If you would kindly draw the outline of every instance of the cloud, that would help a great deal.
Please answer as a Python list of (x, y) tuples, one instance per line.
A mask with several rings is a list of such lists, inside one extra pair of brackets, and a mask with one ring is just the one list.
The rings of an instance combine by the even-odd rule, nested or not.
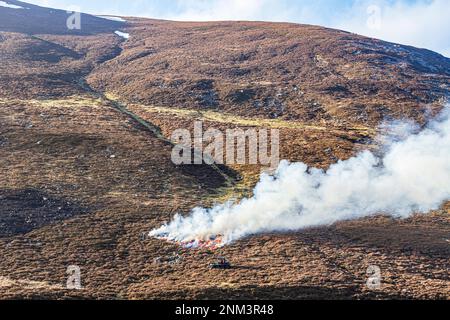
[(368, 1), (360, 2), (354, 5), (345, 19), (336, 19), (333, 26), (334, 27), (350, 31), (364, 35), (389, 41), (431, 49), (450, 57), (450, 10), (448, 0), (435, 0), (431, 1), (421, 1), (415, 2), (397, 1), (393, 2), (383, 1), (379, 1), (375, 3)]
[(276, 15), (285, 9), (282, 6), (270, 0), (248, 0), (244, 1), (236, 0), (215, 0), (211, 1), (205, 0), (201, 0), (197, 1), (193, 0), (175, 1), (177, 5), (177, 12), (170, 13), (166, 15), (166, 18), (175, 20), (188, 21), (206, 21), (229, 20), (255, 20), (269, 18), (266, 14), (268, 7), (277, 8), (273, 11)]

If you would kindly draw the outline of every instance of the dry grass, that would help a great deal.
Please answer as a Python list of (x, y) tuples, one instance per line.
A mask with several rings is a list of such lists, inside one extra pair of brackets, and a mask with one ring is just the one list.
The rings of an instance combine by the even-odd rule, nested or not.
[(278, 119), (266, 119), (262, 118), (258, 119), (239, 116), (223, 112), (182, 109), (171, 107), (132, 105), (129, 107), (133, 109), (149, 110), (148, 111), (170, 115), (182, 118), (192, 119), (200, 121), (206, 121), (244, 127), (260, 127), (276, 129), (292, 129), (296, 130), (301, 129), (323, 131), (330, 131), (345, 133), (349, 131), (356, 131), (368, 135), (372, 135), (376, 132), (373, 128), (360, 126), (344, 128), (346, 130), (335, 128), (334, 129), (332, 124), (327, 126), (325, 122), (323, 126), (302, 123), (301, 121), (290, 121)]
[[(235, 166), (223, 168), (232, 177), (241, 176), (231, 187), (220, 173), (209, 166), (175, 166), (170, 159), (172, 145), (168, 139), (176, 128), (192, 128), (194, 120), (203, 120), (205, 129), (212, 127), (220, 129), (257, 127), (278, 128), (281, 136), (281, 158), (323, 168), (340, 159), (347, 159), (362, 149), (376, 149), (372, 139), (381, 120), (408, 117), (424, 123), (428, 110), (437, 113), (449, 91), (449, 60), (428, 51), (399, 46), (342, 32), (311, 26), (249, 22), (185, 23), (129, 18), (131, 24), (123, 30), (133, 35), (127, 42), (111, 33), (116, 24), (89, 18), (88, 34), (69, 35), (59, 23), (62, 13), (21, 9), (13, 20), (0, 14), (0, 21), (9, 29), (0, 32), (0, 299), (12, 298), (199, 299), (271, 298), (280, 299), (321, 299), (414, 298), (449, 299), (449, 264), (450, 204), (431, 214), (399, 220), (383, 217), (344, 222), (332, 226), (284, 234), (269, 234), (250, 237), (214, 252), (182, 249), (172, 244), (142, 237), (145, 233), (167, 221), (177, 213), (187, 214), (192, 208), (249, 196), (263, 168), (259, 166)], [(381, 291), (371, 292), (365, 286), (367, 266), (377, 264), (383, 271), (383, 285)], [(80, 265), (84, 290), (65, 291), (67, 265)], [(226, 256), (236, 268), (224, 271), (211, 270), (207, 267), (216, 254)], [(21, 33), (35, 27), (42, 31), (40, 35)], [(44, 16), (46, 23), (32, 26)], [(175, 253), (180, 259), (171, 264)]]

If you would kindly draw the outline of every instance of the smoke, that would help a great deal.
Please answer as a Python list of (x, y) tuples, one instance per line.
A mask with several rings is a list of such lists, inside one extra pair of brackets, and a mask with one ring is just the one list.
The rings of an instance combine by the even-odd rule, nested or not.
[(383, 156), (379, 157), (369, 151), (365, 151), (350, 159), (336, 163), (326, 171), (314, 168), (308, 168), (307, 164), (282, 161), (273, 177), (264, 173), (255, 189), (253, 197), (244, 199), (237, 203), (230, 202), (210, 208), (195, 208), (187, 218), (177, 215), (172, 222), (150, 232), (151, 236), (162, 238), (183, 243), (195, 240), (206, 240), (215, 235), (221, 235), (223, 243), (226, 244), (246, 236), (261, 233), (295, 231), (310, 227), (332, 224), (339, 221), (361, 218), (379, 214), (386, 214), (400, 218), (406, 218), (415, 213), (424, 213), (438, 209), (446, 200), (450, 200), (450, 108), (446, 108), (438, 117), (421, 130), (416, 126), (406, 123), (396, 124), (391, 131), (396, 136), (385, 139)]

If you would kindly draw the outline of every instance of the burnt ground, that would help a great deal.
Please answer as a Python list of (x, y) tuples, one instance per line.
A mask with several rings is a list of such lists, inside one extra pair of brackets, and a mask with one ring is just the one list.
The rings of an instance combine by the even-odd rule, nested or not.
[(2, 208), (2, 221), (0, 227), (0, 238), (9, 237), (28, 233), (36, 229), (71, 218), (77, 215), (86, 213), (86, 210), (76, 205), (61, 199), (55, 199), (37, 190), (30, 189), (26, 190), (0, 190), (0, 205)]
[[(282, 158), (324, 168), (340, 159), (346, 159), (363, 149), (378, 150), (374, 140), (378, 124), (385, 119), (408, 117), (423, 123), (430, 109), (433, 114), (442, 108), (449, 86), (449, 60), (433, 52), (388, 43), (319, 27), (268, 23), (183, 23), (129, 18), (127, 26), (119, 27), (132, 35), (127, 42), (113, 34), (118, 25), (91, 17), (86, 32), (71, 34), (61, 24), (64, 13), (59, 11), (53, 23), (47, 9), (32, 8), (21, 13), (0, 7), (0, 17), (15, 15), (13, 20), (0, 19), (0, 224), (0, 298), (55, 299), (85, 298), (90, 299), (237, 299), (449, 299), (450, 205), (445, 205), (438, 211), (401, 220), (381, 216), (288, 234), (267, 234), (247, 238), (214, 252), (185, 250), (175, 245), (147, 238), (143, 234), (169, 220), (176, 213), (188, 213), (194, 206), (203, 206), (250, 194), (262, 168), (258, 166), (237, 166), (214, 168), (208, 166), (178, 167), (170, 159), (172, 145), (166, 140), (176, 128), (192, 128), (193, 120), (203, 120), (205, 128), (280, 128)], [(65, 289), (69, 264), (81, 267), (83, 290), (75, 291)], [(367, 288), (367, 267), (378, 265), (382, 272), (382, 288), (374, 291)], [(209, 270), (208, 265), (218, 254), (227, 257), (235, 267), (225, 271)], [(48, 20), (37, 29), (32, 26), (43, 17)], [(84, 86), (84, 77), (92, 89)]]

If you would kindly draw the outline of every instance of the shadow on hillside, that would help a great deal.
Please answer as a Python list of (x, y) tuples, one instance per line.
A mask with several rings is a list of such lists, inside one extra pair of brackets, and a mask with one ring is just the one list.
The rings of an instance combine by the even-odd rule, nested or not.
[(52, 197), (41, 191), (33, 189), (26, 189), (22, 190), (0, 190), (0, 238), (14, 236), (27, 233), (56, 222), (71, 218), (78, 215), (87, 213), (87, 210), (67, 200)]
[(339, 300), (362, 299), (406, 299), (409, 297), (382, 293), (384, 292), (372, 293), (362, 292), (358, 286), (352, 286), (336, 288), (331, 287), (305, 286), (286, 286), (282, 287), (270, 286), (261, 287), (255, 286), (251, 286), (239, 288), (210, 288), (199, 291), (179, 291), (175, 293), (171, 292), (169, 300), (175, 298), (188, 299), (192, 299), (194, 296), (196, 300), (288, 300)]
[(202, 188), (212, 189), (216, 189), (227, 185), (227, 181), (224, 176), (225, 175), (234, 183), (238, 177), (238, 173), (232, 169), (226, 166), (222, 165), (218, 165), (217, 167), (221, 172), (221, 173), (213, 167), (205, 164), (200, 165), (184, 165), (178, 166), (184, 174), (194, 177), (199, 183)]

